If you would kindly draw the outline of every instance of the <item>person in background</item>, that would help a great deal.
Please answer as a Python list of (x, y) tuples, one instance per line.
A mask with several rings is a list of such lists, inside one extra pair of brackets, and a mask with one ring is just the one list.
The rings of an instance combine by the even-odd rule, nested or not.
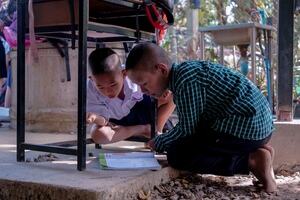
[(0, 75), (1, 79), (0, 84), (0, 106), (8, 107), (10, 106), (11, 86), (11, 75), (10, 56), (11, 48), (2, 36), (0, 36)]

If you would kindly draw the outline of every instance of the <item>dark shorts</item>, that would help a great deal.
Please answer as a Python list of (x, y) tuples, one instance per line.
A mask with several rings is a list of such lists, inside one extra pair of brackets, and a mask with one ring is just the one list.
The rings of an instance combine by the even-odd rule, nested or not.
[(12, 74), (11, 67), (9, 67), (8, 70), (7, 74), (7, 78), (4, 83), (0, 89), (0, 106), (4, 106), (6, 91), (8, 87), (11, 88), (12, 83), (12, 79), (11, 72)]
[(7, 76), (6, 58), (5, 49), (3, 44), (1, 40), (0, 41), (0, 78), (6, 78)]
[[(153, 99), (152, 101), (150, 96), (144, 95), (142, 101), (136, 103), (134, 107), (133, 107), (128, 115), (119, 120), (115, 119), (110, 119), (109, 121), (115, 124), (125, 126), (129, 126), (140, 125), (151, 124), (152, 121), (156, 119), (153, 115), (153, 110), (155, 105)], [(173, 128), (174, 126), (171, 121), (172, 120), (167, 120), (166, 124), (164, 125), (163, 132), (165, 132)]]
[(144, 95), (142, 101), (136, 103), (128, 115), (119, 120), (115, 119), (110, 119), (110, 123), (111, 122), (118, 125), (127, 126), (139, 125), (143, 125), (151, 123), (151, 109), (153, 109), (153, 102), (152, 102), (150, 97), (146, 95)]
[(248, 174), (249, 172), (248, 164), (249, 154), (255, 151), (270, 140), (271, 135), (261, 140), (247, 140), (238, 138), (229, 134), (225, 135), (220, 133), (215, 132), (206, 128), (204, 128), (200, 131), (193, 135), (174, 142), (170, 147), (167, 152), (168, 161), (171, 166), (175, 168), (204, 174), (211, 174), (229, 176), (236, 174)]

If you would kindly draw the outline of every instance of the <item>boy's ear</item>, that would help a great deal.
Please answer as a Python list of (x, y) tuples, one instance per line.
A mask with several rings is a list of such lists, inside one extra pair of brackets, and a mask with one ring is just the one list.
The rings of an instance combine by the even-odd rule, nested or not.
[(163, 75), (167, 75), (168, 73), (168, 66), (167, 65), (163, 63), (160, 63), (156, 65), (155, 68), (160, 71)]

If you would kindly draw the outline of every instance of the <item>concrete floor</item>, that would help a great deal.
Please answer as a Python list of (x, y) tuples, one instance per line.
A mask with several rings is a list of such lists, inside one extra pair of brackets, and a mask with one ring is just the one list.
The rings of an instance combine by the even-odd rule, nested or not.
[[(96, 157), (100, 151), (133, 150), (142, 150), (143, 143), (122, 142), (111, 145), (104, 146), (102, 150), (95, 149), (93, 145), (87, 145), (87, 169), (81, 172), (76, 170), (76, 157), (54, 154), (58, 157), (55, 161), (49, 162), (34, 162), (32, 161), (40, 155), (45, 155), (48, 153), (30, 151), (26, 152), (26, 158), (32, 162), (16, 163), (16, 132), (6, 127), (0, 127), (0, 156), (1, 160), (0, 167), (0, 199), (28, 199), (32, 200), (39, 199), (87, 199), (91, 200), (98, 199), (127, 199), (127, 197), (141, 189), (148, 190), (159, 184), (179, 175), (179, 172), (166, 167), (161, 170), (155, 171), (146, 170), (124, 171), (103, 170), (99, 167), (98, 162)], [(277, 152), (274, 160), (275, 168), (285, 164), (300, 164), (300, 153), (300, 121), (295, 121), (292, 123), (276, 123), (276, 130), (271, 142)], [(76, 139), (76, 135), (70, 134), (26, 133), (26, 142), (30, 142), (36, 144), (42, 144)], [(89, 152), (93, 154), (93, 158), (88, 156)]]
[[(57, 154), (54, 154), (59, 158), (54, 161), (34, 162), (32, 161), (40, 155), (49, 154), (44, 152), (36, 152), (30, 151), (26, 152), (26, 159), (32, 162), (16, 162), (16, 135), (15, 130), (1, 127), (0, 130), (0, 155), (1, 159), (0, 168), (0, 199), (87, 199), (91, 200), (96, 199), (126, 199), (126, 195), (129, 195), (141, 189), (150, 189), (155, 185), (168, 180), (172, 177), (176, 177), (179, 173), (171, 169), (167, 168), (157, 171), (144, 170), (124, 171), (102, 170), (99, 166), (98, 161), (96, 157), (100, 151), (116, 151), (125, 150), (129, 151), (133, 149), (140, 151), (144, 144), (129, 142), (122, 142), (112, 145), (104, 146), (102, 150), (96, 149), (91, 145), (87, 145), (87, 169), (84, 171), (76, 171), (76, 157)], [(26, 133), (26, 142), (31, 142), (35, 144), (42, 144), (76, 139), (76, 135), (68, 134), (48, 134)], [(88, 156), (89, 153), (93, 153), (93, 157)]]

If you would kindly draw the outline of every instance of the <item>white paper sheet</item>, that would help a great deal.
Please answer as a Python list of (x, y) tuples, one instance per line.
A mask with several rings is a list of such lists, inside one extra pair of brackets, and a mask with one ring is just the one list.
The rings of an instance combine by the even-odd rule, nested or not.
[(101, 168), (106, 169), (124, 170), (137, 169), (149, 169), (156, 170), (161, 169), (161, 167), (155, 157), (153, 152), (128, 152), (124, 153), (100, 153), (99, 156), (99, 161)]
[(10, 120), (9, 115), (9, 108), (0, 107), (0, 121), (9, 121)]

